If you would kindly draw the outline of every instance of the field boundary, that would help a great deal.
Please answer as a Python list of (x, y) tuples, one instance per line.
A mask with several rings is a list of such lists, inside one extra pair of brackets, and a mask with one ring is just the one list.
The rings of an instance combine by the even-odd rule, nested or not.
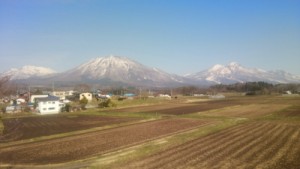
[[(36, 142), (31, 144), (27, 144), (15, 146), (9, 146), (2, 149), (2, 153), (0, 155), (5, 158), (2, 159), (2, 164), (11, 164), (12, 161), (15, 164), (39, 164), (43, 165), (46, 161), (39, 161), (42, 159), (52, 159), (51, 162), (46, 163), (57, 164), (69, 162), (75, 162), (79, 160), (82, 160), (97, 156), (100, 156), (107, 153), (117, 151), (126, 148), (145, 143), (155, 140), (185, 132), (198, 128), (213, 124), (214, 122), (199, 120), (190, 121), (190, 118), (183, 121), (179, 119), (164, 119), (166, 120), (153, 121), (152, 124), (146, 124), (144, 123), (137, 126), (126, 126), (126, 129), (113, 128), (106, 131), (100, 131), (100, 133), (89, 133), (81, 135), (73, 136), (64, 138), (64, 140), (59, 139), (51, 140), (47, 140), (43, 142)], [(66, 144), (68, 144), (65, 154), (60, 154), (59, 157), (49, 156), (48, 151), (55, 147), (59, 147)], [(71, 147), (79, 143), (77, 142), (83, 143), (83, 139), (87, 144), (89, 141), (91, 146), (95, 145), (96, 147), (91, 151), (80, 151), (86, 147), (84, 146), (78, 147), (74, 149)], [(141, 135), (137, 139), (127, 138), (126, 133), (130, 131), (129, 133), (135, 132), (135, 127), (146, 127), (144, 129), (137, 131)], [(27, 154), (30, 156), (26, 159), (33, 159), (30, 157), (34, 157), (36, 153), (40, 154), (38, 159), (28, 161), (25, 159), (19, 159), (18, 156), (22, 156)], [(178, 124), (178, 123), (186, 126), (180, 130), (175, 129), (182, 125), (177, 125), (177, 127), (173, 128), (173, 124)], [(157, 125), (161, 124), (165, 124), (166, 128), (160, 131)], [(147, 131), (147, 126), (151, 127), (150, 135), (144, 132)], [(105, 148), (101, 148), (102, 146), (99, 147), (97, 143), (104, 143)], [(125, 143), (120, 144), (120, 140), (125, 138), (129, 139), (125, 139)], [(116, 135), (121, 132), (125, 133), (121, 134), (121, 138)], [(45, 150), (43, 145), (51, 146)], [(75, 155), (69, 156), (68, 154), (72, 153)], [(32, 151), (31, 150), (32, 147), (36, 147)], [(104, 138), (99, 140), (98, 137)], [(13, 152), (14, 156), (10, 156)], [(113, 140), (106, 140), (110, 138)], [(193, 124), (188, 124), (191, 122)], [(109, 133), (114, 133), (113, 135)], [(166, 123), (164, 122), (169, 121)]]
[[(231, 122), (227, 123), (221, 122), (216, 120), (215, 123), (211, 123), (207, 125), (203, 126), (199, 126), (189, 130), (171, 134), (171, 135), (141, 143), (142, 144), (135, 145), (115, 151), (111, 152), (98, 156), (90, 158), (91, 161), (89, 167), (94, 168), (101, 168), (106, 169), (115, 168), (110, 165), (117, 165), (117, 168), (123, 164), (121, 163), (127, 163), (127, 161), (131, 161), (133, 159), (128, 159), (128, 157), (119, 156), (120, 153), (126, 153), (136, 151), (132, 153), (138, 152), (137, 155), (130, 155), (136, 157), (129, 157), (134, 159), (143, 157), (161, 151), (161, 149), (166, 149), (180, 145), (186, 142), (191, 141), (200, 137), (204, 137), (208, 135), (222, 131), (224, 129), (232, 127), (246, 122)], [(110, 160), (114, 158), (118, 158), (120, 159)], [(109, 162), (105, 161), (109, 158)], [(118, 162), (115, 164), (116, 160)]]
[(4, 129), (4, 125), (2, 120), (2, 116), (0, 116), (0, 137), (3, 133)]
[[(39, 142), (46, 141), (54, 139), (63, 138), (67, 137), (78, 136), (82, 134), (86, 134), (96, 132), (107, 130), (111, 129), (124, 127), (133, 125), (137, 124), (146, 123), (158, 120), (156, 119), (144, 119), (142, 120), (137, 121), (133, 122), (130, 122), (118, 124), (109, 125), (105, 126), (82, 130), (64, 133), (56, 134), (47, 136), (43, 136), (29, 139), (24, 140), (20, 140), (6, 143), (0, 143), (0, 148), (4, 148), (6, 147), (19, 145), (31, 143), (35, 142)], [(162, 120), (164, 119), (159, 119)]]
[[(28, 164), (16, 164), (0, 163), (0, 167), (9, 167), (13, 166), (13, 168), (27, 168), (29, 169), (34, 168), (36, 169), (45, 168), (53, 169), (58, 168), (72, 168), (91, 167), (96, 165), (100, 162), (106, 161), (108, 159), (112, 159), (116, 157), (121, 157), (125, 155), (123, 154), (129, 154), (135, 151), (139, 148), (143, 148), (145, 146), (153, 146), (163, 144), (168, 142), (168, 140), (179, 135), (185, 135), (190, 133), (202, 131), (203, 128), (209, 128), (209, 129), (218, 123), (219, 122), (206, 122), (206, 123), (190, 128), (172, 133), (145, 140), (141, 142), (137, 142), (129, 145), (124, 146), (114, 149), (108, 151), (104, 153), (95, 154), (94, 156), (77, 160), (70, 161), (50, 164), (40, 164), (36, 165)], [(201, 133), (205, 135), (210, 134), (214, 132), (219, 132), (214, 130), (207, 133)], [(110, 162), (104, 162), (108, 164), (115, 162), (115, 160), (111, 160)], [(163, 119), (161, 120), (165, 120), (167, 119)], [(119, 127), (123, 127), (125, 126), (121, 126)]]
[[(300, 113), (299, 98), (270, 97), (255, 97), (239, 96), (232, 99), (209, 102), (193, 102), (189, 103), (183, 102), (162, 104), (157, 107), (153, 106), (124, 108), (103, 111), (96, 109), (89, 111), (69, 114), (70, 118), (82, 115), (97, 115), (106, 117), (128, 117), (137, 118), (133, 121), (126, 121), (115, 123), (109, 123), (102, 118), (103, 125), (95, 125), (91, 128), (79, 128), (66, 133), (64, 129), (59, 133), (53, 133), (43, 136), (35, 133), (44, 132), (42, 124), (52, 130), (60, 129), (51, 123), (52, 119), (46, 117), (46, 124), (28, 120), (24, 121), (25, 128), (19, 128), (21, 132), (14, 132), (14, 136), (23, 140), (8, 140), (13, 137), (8, 136), (1, 140), (8, 142), (0, 142), (0, 168), (51, 169), (64, 168), (68, 169), (81, 168), (99, 168), (104, 169), (121, 168), (125, 169), (132, 168), (150, 169), (159, 168), (225, 168), (279, 168), (288, 166), (288, 168), (297, 168), (300, 164), (298, 160), (300, 156)], [(5, 135), (11, 131), (5, 117), (1, 116)], [(92, 125), (98, 122), (96, 118), (92, 118), (88, 121), (83, 118), (80, 124)], [(16, 135), (24, 131), (33, 131), (27, 134), (33, 138)], [(56, 121), (57, 126), (67, 128), (68, 120), (64, 123)]]

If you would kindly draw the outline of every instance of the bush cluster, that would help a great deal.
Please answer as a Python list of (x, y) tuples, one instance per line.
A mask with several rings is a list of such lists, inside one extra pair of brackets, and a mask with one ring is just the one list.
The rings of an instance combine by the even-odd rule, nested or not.
[(98, 105), (99, 108), (112, 107), (116, 107), (117, 105), (110, 99), (105, 99), (101, 101)]

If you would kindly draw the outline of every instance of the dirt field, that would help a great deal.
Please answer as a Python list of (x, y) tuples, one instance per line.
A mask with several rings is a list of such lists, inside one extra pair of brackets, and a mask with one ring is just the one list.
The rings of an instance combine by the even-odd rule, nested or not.
[(80, 116), (54, 115), (49, 116), (41, 116), (18, 118), (4, 119), (3, 122), (5, 127), (4, 128), (3, 135), (0, 135), (0, 142), (4, 142), (20, 140), (55, 134), (64, 133), (74, 131), (81, 130), (108, 125), (121, 123), (133, 121), (139, 119), (133, 118), (121, 118), (113, 117), (91, 116), (86, 116), (82, 115)]
[[(155, 105), (147, 106), (135, 107), (118, 109), (114, 110), (109, 110), (116, 112), (134, 112), (153, 113), (157, 113), (171, 115), (180, 115), (206, 111), (236, 106), (244, 106), (253, 105), (258, 106), (264, 109), (272, 108), (274, 110), (272, 106), (281, 105), (284, 107), (287, 105), (293, 104), (295, 105), (300, 104), (299, 98), (281, 97), (259, 96), (255, 97), (235, 97), (227, 99), (215, 100), (210, 100), (188, 103), (183, 103)], [(256, 108), (255, 108), (257, 110), (261, 110)], [(246, 114), (249, 112), (245, 112)]]
[(126, 108), (117, 110), (113, 110), (113, 111), (118, 112), (135, 112), (152, 113), (156, 113), (174, 115), (179, 115), (193, 113), (197, 112), (210, 110), (229, 106), (238, 105), (241, 103), (237, 101), (228, 100), (224, 99), (226, 100), (216, 100), (203, 102), (189, 103), (168, 104), (166, 105), (158, 105), (146, 106), (138, 107)]
[(201, 112), (198, 114), (203, 115), (215, 116), (234, 117), (245, 117), (249, 118), (254, 117), (258, 117), (264, 115), (265, 115), (286, 109), (290, 105), (280, 104), (252, 104), (248, 105), (242, 105), (234, 106), (223, 109), (216, 109), (212, 111)]
[(237, 168), (245, 169), (260, 168), (293, 168), (295, 169), (300, 167), (300, 125), (285, 124), (266, 122), (256, 122), (237, 126), (186, 143), (159, 153), (153, 155), (141, 160), (132, 163), (122, 168), (145, 168), (149, 169), (160, 168), (169, 169), (178, 168), (205, 168), (209, 169), (214, 168), (222, 168), (226, 169)]
[[(105, 117), (95, 116), (50, 116), (32, 117), (4, 120), (5, 125), (10, 126), (6, 128), (6, 143), (0, 143), (0, 167), (6, 165), (14, 167), (20, 164), (19, 168), (28, 167), (26, 168), (37, 167), (42, 168), (46, 167), (51, 168), (55, 165), (59, 168), (71, 167), (118, 168), (178, 168), (182, 169), (189, 168), (211, 168), (222, 169), (240, 168), (244, 169), (261, 168), (267, 169), (300, 168), (300, 111), (300, 97), (262, 96), (244, 97), (238, 96), (221, 100), (192, 102), (182, 102), (109, 110), (105, 112), (92, 112), (106, 115)], [(51, 135), (60, 132), (68, 132), (139, 120), (142, 116), (138, 119), (132, 117), (140, 112), (147, 113), (159, 113), (163, 119), (139, 123), (121, 126), (64, 137), (52, 139), (28, 142), (22, 140), (14, 142), (14, 140), (38, 137), (44, 135)], [(122, 117), (110, 117), (111, 111), (116, 111), (116, 115), (121, 114)], [(163, 143), (157, 144), (153, 143), (157, 139), (162, 139)]]
[(102, 154), (108, 152), (133, 145), (164, 136), (166, 136), (181, 131), (183, 131), (197, 127), (208, 125), (210, 122), (202, 120), (184, 119), (167, 119), (163, 120), (160, 120), (132, 125), (110, 129), (100, 131), (91, 133), (88, 133), (76, 136), (72, 136), (63, 138), (25, 144), (1, 147), (0, 152), (0, 164), (8, 163), (19, 164), (31, 163), (32, 164), (39, 164), (56, 163), (82, 159), (96, 155)]
[(284, 111), (279, 113), (281, 114), (279, 115), (282, 115), (288, 117), (300, 117), (300, 105), (296, 105), (298, 106), (294, 106), (290, 107)]

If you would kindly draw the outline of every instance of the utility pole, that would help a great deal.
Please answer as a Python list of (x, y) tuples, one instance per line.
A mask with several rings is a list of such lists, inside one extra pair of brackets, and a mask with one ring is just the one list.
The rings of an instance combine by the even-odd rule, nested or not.
[(141, 100), (141, 86), (139, 89), (139, 96)]
[(29, 92), (28, 93), (28, 98), (30, 102), (31, 100), (31, 96), (30, 85), (28, 86), (29, 90), (28, 88)]

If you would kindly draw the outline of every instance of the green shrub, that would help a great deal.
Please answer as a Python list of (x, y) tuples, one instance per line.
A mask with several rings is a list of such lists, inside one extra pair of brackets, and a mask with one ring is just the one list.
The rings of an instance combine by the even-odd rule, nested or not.
[(1, 113), (6, 113), (6, 107), (1, 105), (0, 108), (0, 112), (1, 110), (0, 114)]
[(118, 101), (122, 101), (126, 99), (125, 97), (120, 97), (119, 96)]
[(72, 107), (71, 106), (70, 104), (66, 104), (64, 108), (64, 109), (66, 112), (70, 112)]
[(4, 129), (4, 125), (2, 121), (2, 117), (0, 115), (0, 135), (2, 135)]
[(116, 107), (117, 105), (110, 99), (104, 99), (106, 100), (102, 100), (98, 105), (99, 108), (112, 107)]
[(79, 102), (81, 106), (81, 107), (84, 111), (86, 108), (86, 104), (87, 106), (88, 101), (86, 97), (83, 97)]

